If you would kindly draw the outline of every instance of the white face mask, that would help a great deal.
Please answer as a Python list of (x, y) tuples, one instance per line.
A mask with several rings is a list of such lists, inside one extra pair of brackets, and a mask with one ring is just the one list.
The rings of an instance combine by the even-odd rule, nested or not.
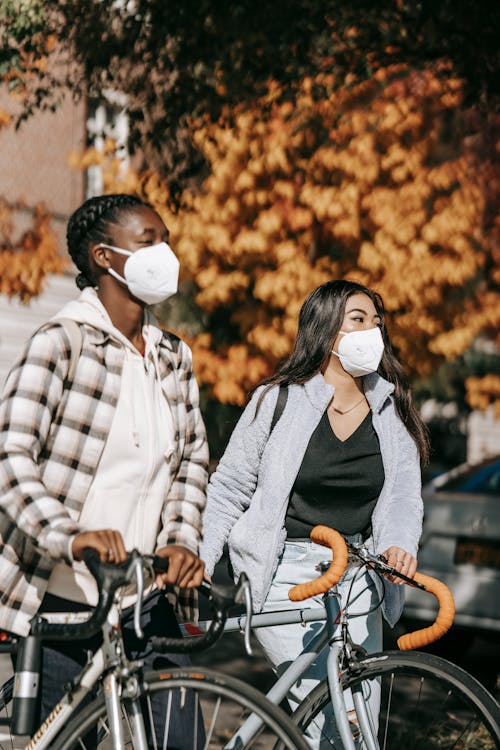
[(343, 369), (354, 377), (362, 376), (377, 371), (384, 352), (384, 344), (381, 332), (379, 326), (371, 329), (351, 332), (338, 332), (343, 335), (338, 347), (338, 353), (332, 350), (332, 354), (339, 357)]
[(154, 304), (165, 300), (177, 292), (178, 287), (179, 261), (167, 243), (163, 242), (157, 244), (141, 248), (134, 252), (102, 243), (101, 246), (123, 255), (129, 256), (124, 266), (124, 278), (112, 269), (108, 269), (109, 273), (127, 286), (129, 290), (134, 296), (147, 304)]

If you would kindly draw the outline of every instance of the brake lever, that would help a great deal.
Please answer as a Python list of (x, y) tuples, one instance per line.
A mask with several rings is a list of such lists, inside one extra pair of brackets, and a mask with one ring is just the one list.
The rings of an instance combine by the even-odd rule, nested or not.
[(244, 636), (244, 645), (246, 652), (249, 656), (253, 655), (250, 639), (251, 627), (251, 620), (253, 614), (250, 583), (246, 574), (242, 573), (239, 578), (237, 591), (235, 597), (235, 603), (244, 604), (246, 611), (246, 615), (243, 634)]
[(387, 575), (392, 575), (402, 580), (407, 584), (413, 587), (425, 590), (425, 586), (411, 578), (403, 574), (394, 567), (389, 565), (386, 558), (382, 554), (377, 557), (377, 564), (383, 568), (383, 573)]
[(140, 621), (144, 588), (144, 571), (141, 557), (138, 556), (133, 562), (137, 590), (136, 594), (137, 598), (134, 607), (134, 617), (133, 619), (135, 632), (138, 639), (144, 639), (144, 633), (142, 629)]
[(413, 587), (425, 590), (426, 587), (398, 571), (394, 567), (389, 565), (386, 558), (382, 554), (378, 555), (371, 554), (364, 546), (348, 545), (357, 556), (368, 566), (375, 567), (373, 568), (379, 567), (384, 575), (392, 575), (402, 580), (407, 584)]

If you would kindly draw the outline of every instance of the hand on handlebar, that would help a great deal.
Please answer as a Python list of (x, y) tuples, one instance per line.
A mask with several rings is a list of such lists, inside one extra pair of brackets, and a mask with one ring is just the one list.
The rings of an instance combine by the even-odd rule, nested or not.
[[(413, 578), (417, 569), (417, 561), (412, 555), (401, 548), (394, 546), (392, 546), (383, 553), (383, 557), (389, 565), (409, 578)], [(404, 585), (405, 581), (400, 578), (399, 577), (387, 574), (388, 580), (399, 585)]]
[(73, 558), (77, 561), (82, 561), (84, 550), (88, 548), (95, 550), (99, 556), (100, 561), (104, 563), (121, 564), (127, 560), (127, 554), (121, 533), (115, 530), (106, 529), (93, 531), (82, 532), (76, 535), (72, 544), (72, 550)]
[(160, 557), (169, 559), (168, 571), (156, 574), (156, 580), (157, 587), (162, 588), (167, 584), (178, 586), (178, 587), (188, 589), (200, 586), (203, 580), (205, 566), (204, 562), (191, 551), (180, 545), (168, 545), (157, 550), (155, 554)]

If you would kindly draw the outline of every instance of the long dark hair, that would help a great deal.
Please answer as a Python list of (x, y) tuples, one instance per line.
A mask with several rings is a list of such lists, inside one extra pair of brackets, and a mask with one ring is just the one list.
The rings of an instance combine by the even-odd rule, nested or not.
[(92, 197), (84, 202), (70, 217), (67, 228), (67, 239), (68, 251), (73, 261), (80, 272), (76, 279), (76, 283), (79, 289), (96, 285), (97, 281), (94, 277), (89, 260), (89, 248), (91, 244), (95, 244), (109, 242), (110, 230), (112, 226), (118, 224), (124, 214), (134, 210), (139, 206), (151, 206), (135, 196), (126, 194), (111, 194)]
[(326, 368), (336, 338), (343, 322), (347, 300), (354, 294), (363, 293), (371, 299), (381, 320), (380, 326), (384, 344), (384, 353), (377, 372), (395, 386), (394, 396), (397, 412), (417, 445), (423, 464), (427, 463), (429, 456), (429, 440), (427, 430), (412, 400), (411, 391), (402, 366), (394, 355), (385, 323), (385, 313), (383, 301), (379, 294), (355, 282), (344, 280), (335, 280), (323, 284), (314, 290), (304, 302), (299, 315), (297, 336), (291, 354), (278, 368), (274, 375), (262, 381), (255, 388), (264, 385), (269, 386), (263, 392), (262, 397), (272, 385), (302, 384)]

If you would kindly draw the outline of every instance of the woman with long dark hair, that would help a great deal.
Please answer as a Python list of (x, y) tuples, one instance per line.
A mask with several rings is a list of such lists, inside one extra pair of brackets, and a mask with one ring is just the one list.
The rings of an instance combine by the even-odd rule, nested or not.
[[(309, 295), (300, 312), (296, 341), (292, 353), (273, 375), (256, 388), (230, 439), (227, 449), (210, 481), (204, 521), (204, 540), (200, 554), (210, 575), (227, 542), (235, 576), (245, 570), (251, 579), (254, 608), (258, 611), (285, 609), (295, 606), (288, 598), (289, 587), (317, 577), (316, 565), (325, 558), (324, 548), (310, 541), (309, 532), (318, 523), (337, 528), (350, 542), (364, 542), (372, 551), (383, 554), (394, 568), (410, 577), (414, 576), (422, 518), (420, 461), (428, 458), (427, 433), (415, 407), (401, 367), (393, 352), (385, 325), (383, 300), (377, 293), (351, 281), (338, 280), (323, 284)], [(353, 572), (348, 569), (340, 584), (340, 594), (355, 600), (350, 613), (359, 614), (350, 624), (355, 641), (372, 653), (382, 647), (382, 628), (380, 608), (370, 611), (381, 593), (369, 572), (353, 580)], [(256, 633), (276, 672), (295, 659), (314, 632), (314, 624), (305, 627), (292, 625), (259, 629)], [(288, 699), (294, 707), (326, 674), (326, 653), (291, 692)], [(391, 626), (401, 615), (403, 594), (396, 581), (387, 581), (382, 613)], [(330, 748), (337, 735), (332, 717), (325, 716), (325, 723), (311, 739), (311, 747), (321, 747), (322, 737)], [(277, 420), (278, 393), (286, 393), (286, 401)], [(372, 697), (375, 714), (378, 698), (376, 685)]]

